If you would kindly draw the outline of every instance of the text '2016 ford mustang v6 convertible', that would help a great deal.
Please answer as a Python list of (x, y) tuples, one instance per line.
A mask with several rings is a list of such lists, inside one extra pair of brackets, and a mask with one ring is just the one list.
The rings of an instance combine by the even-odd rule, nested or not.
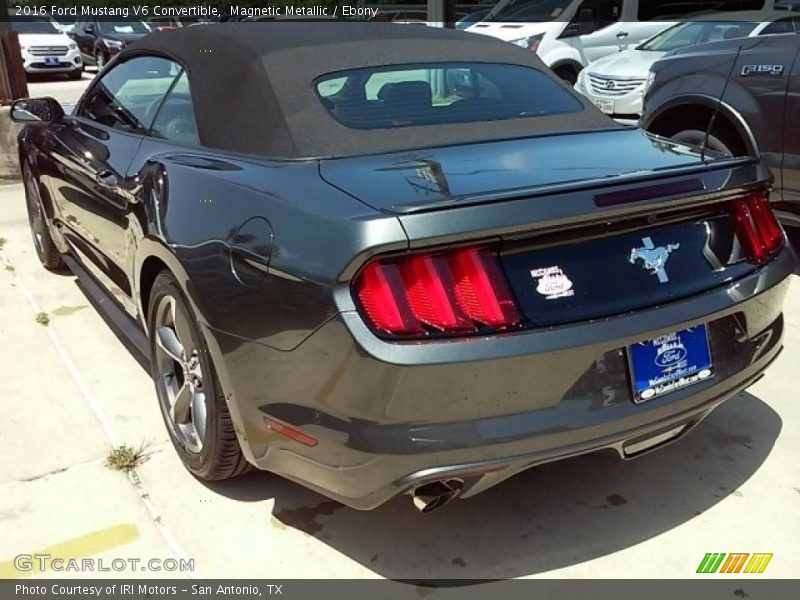
[(69, 266), (150, 366), (165, 422), (185, 466), (200, 479), (222, 479), (242, 473), (251, 464), (295, 480), (353, 507), (368, 509), (404, 492), (424, 511), (474, 495), (533, 465), (610, 447), (628, 458), (680, 437), (718, 405), (756, 380), (782, 349), (782, 303), (796, 259), (767, 201), (770, 173), (756, 159), (700, 156), (690, 148), (611, 121), (550, 73), (532, 53), (498, 41), (451, 31), (368, 23), (245, 23), (194, 27), (151, 35), (121, 52), (92, 83), (70, 116), (52, 98), (17, 101), (13, 118), (30, 123), (20, 134), (19, 149), (34, 242), (45, 267)]

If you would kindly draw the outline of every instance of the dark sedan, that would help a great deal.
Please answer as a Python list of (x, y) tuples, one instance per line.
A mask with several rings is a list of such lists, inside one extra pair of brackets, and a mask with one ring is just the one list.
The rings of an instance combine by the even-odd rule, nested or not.
[(17, 101), (11, 114), (28, 124), (18, 141), (34, 245), (46, 268), (68, 265), (133, 350), (149, 364), (166, 427), (185, 466), (199, 478), (218, 481), (255, 466), (281, 474), (356, 508), (369, 509), (403, 492), (423, 511), (474, 495), (533, 465), (605, 448), (632, 458), (679, 438), (722, 402), (756, 381), (782, 348), (782, 304), (796, 260), (767, 202), (771, 173), (754, 158), (701, 157), (690, 148), (614, 123), (561, 82), (530, 52), (496, 40), (452, 31), (366, 23), (282, 23), (204, 25), (151, 35), (120, 53), (112, 66), (92, 83), (70, 116), (52, 98)]

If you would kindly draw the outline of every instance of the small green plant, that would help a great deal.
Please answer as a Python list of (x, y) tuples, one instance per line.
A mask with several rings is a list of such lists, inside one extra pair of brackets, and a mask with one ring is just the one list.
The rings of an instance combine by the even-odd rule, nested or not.
[(5, 238), (1, 237), (0, 238), (0, 249), (1, 251), (7, 241)]
[(148, 445), (143, 443), (137, 448), (132, 447), (125, 444), (112, 448), (107, 457), (106, 456), (105, 466), (113, 470), (121, 471), (126, 473), (136, 468), (145, 462), (149, 457), (146, 451)]
[(36, 318), (36, 322), (44, 326), (48, 325), (50, 321), (49, 317), (46, 312), (41, 312), (37, 314)]
[(5, 270), (12, 272), (16, 271), (15, 270), (15, 268), (11, 265), (6, 265), (5, 268)]

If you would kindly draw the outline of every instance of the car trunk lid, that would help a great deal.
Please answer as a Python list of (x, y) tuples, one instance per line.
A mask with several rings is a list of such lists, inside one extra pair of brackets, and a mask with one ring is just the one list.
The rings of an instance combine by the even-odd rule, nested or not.
[(325, 160), (320, 161), (320, 174), (325, 181), (378, 210), (398, 215), (499, 201), (549, 192), (567, 187), (610, 185), (621, 180), (642, 178), (681, 168), (702, 167), (700, 157), (684, 146), (657, 139), (634, 127), (606, 131), (548, 136), (436, 148), (399, 153)]
[[(409, 254), (388, 261), (401, 260), (416, 253), (447, 256), (452, 249), (467, 246), (490, 249), (508, 281), (523, 319), (522, 327), (552, 326), (618, 315), (695, 295), (742, 277), (762, 263), (763, 256), (754, 260), (734, 207), (743, 199), (758, 196), (767, 210), (765, 191), (770, 173), (753, 158), (702, 161), (686, 147), (649, 137), (636, 129), (433, 150), (412, 154), (419, 167), (411, 169), (411, 154), (365, 158), (366, 181), (359, 179), (356, 161), (322, 163), (323, 175), (380, 210), (396, 214), (409, 239)], [(778, 248), (771, 243), (770, 256)]]

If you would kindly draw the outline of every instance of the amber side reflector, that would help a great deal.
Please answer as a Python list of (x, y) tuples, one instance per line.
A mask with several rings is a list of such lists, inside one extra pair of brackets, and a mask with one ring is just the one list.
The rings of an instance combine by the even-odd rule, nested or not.
[(302, 432), (268, 417), (264, 417), (264, 421), (267, 428), (292, 440), (310, 447), (316, 446), (318, 444), (318, 440)]

